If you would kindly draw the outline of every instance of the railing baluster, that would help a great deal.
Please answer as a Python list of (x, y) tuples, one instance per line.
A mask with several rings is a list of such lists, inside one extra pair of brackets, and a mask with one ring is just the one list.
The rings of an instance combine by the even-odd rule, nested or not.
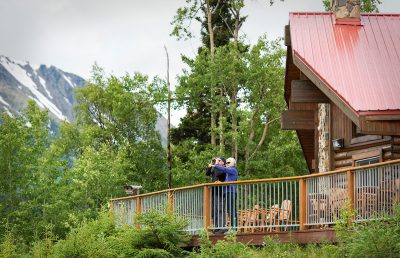
[[(334, 224), (336, 218), (341, 218), (340, 210), (344, 200), (348, 200), (352, 208), (356, 210), (358, 214), (355, 220), (371, 219), (375, 214), (385, 213), (392, 214), (393, 204), (398, 197), (400, 185), (399, 160), (373, 166), (361, 167), (315, 175), (282, 179), (269, 179), (239, 182), (236, 187), (237, 193), (233, 209), (241, 217), (236, 217), (239, 224), (235, 224), (233, 218), (227, 209), (227, 202), (233, 202), (233, 196), (227, 195), (223, 208), (226, 216), (229, 216), (230, 225), (235, 227), (240, 231), (271, 230), (293, 230), (298, 227), (302, 230), (314, 225), (327, 225)], [(212, 204), (212, 200), (217, 201), (222, 199), (224, 193), (223, 189), (228, 188), (230, 183), (204, 185), (166, 190), (158, 192), (131, 197), (127, 197), (111, 200), (110, 209), (114, 211), (117, 216), (117, 224), (126, 223), (140, 227), (139, 222), (132, 217), (147, 212), (153, 209), (163, 212), (173, 213), (187, 219), (189, 223), (187, 229), (192, 235), (202, 228), (211, 229), (226, 228), (226, 218)], [(281, 207), (279, 211), (271, 209), (274, 205)], [(264, 213), (256, 213), (260, 210)], [(260, 208), (255, 209), (255, 205)]]

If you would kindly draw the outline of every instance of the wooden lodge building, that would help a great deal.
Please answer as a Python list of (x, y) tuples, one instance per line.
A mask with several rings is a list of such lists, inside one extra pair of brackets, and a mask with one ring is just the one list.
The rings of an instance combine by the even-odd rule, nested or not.
[(381, 162), (400, 158), (400, 14), (354, 14), (356, 8), (344, 18), (340, 3), (335, 5), (336, 13), (290, 13), (289, 25), (285, 26), (285, 43), (287, 50), (285, 86), (284, 93), (288, 108), (282, 115), (282, 129), (296, 130), (310, 173), (316, 173)]
[[(285, 28), (285, 43), (287, 47), (286, 72), (284, 90), (288, 109), (282, 113), (282, 129), (296, 130), (311, 175), (280, 178), (269, 178), (219, 183), (208, 183), (113, 199), (109, 205), (117, 215), (117, 221), (141, 227), (135, 220), (135, 215), (148, 212), (153, 209), (163, 212), (172, 212), (188, 221), (187, 232), (193, 235), (191, 246), (197, 246), (200, 232), (204, 229), (215, 233), (209, 238), (214, 242), (225, 237), (220, 231), (237, 230), (237, 241), (248, 244), (263, 245), (265, 236), (277, 236), (283, 242), (309, 243), (329, 240), (336, 241), (334, 231), (331, 227), (341, 215), (341, 209), (347, 202), (354, 211), (353, 221), (358, 222), (376, 218), (377, 214), (392, 214), (395, 203), (400, 203), (400, 14), (359, 14), (359, 7), (350, 4), (358, 1), (336, 0), (334, 8), (337, 13), (290, 13), (289, 25)], [(213, 200), (223, 200), (223, 187), (233, 186), (236, 190), (234, 207), (237, 218), (231, 223), (231, 217), (216, 209)]]

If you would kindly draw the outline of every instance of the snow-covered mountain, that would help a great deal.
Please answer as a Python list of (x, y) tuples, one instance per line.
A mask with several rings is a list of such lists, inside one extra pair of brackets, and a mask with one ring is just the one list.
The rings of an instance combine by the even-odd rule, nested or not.
[[(7, 112), (10, 116), (14, 113), (18, 113), (27, 106), (27, 99), (33, 99), (41, 109), (48, 109), (49, 115), (57, 123), (61, 121), (66, 120), (71, 122), (75, 120), (73, 112), (74, 98), (73, 91), (75, 87), (81, 87), (85, 84), (85, 80), (81, 77), (77, 75), (63, 71), (55, 66), (35, 65), (28, 62), (22, 62), (0, 55), (0, 113)], [(156, 130), (160, 133), (164, 145), (166, 141), (166, 134), (167, 120), (161, 115), (159, 115), (156, 126)]]
[(0, 112), (17, 113), (25, 107), (28, 99), (33, 99), (41, 109), (49, 109), (49, 116), (58, 122), (63, 120), (74, 121), (73, 110), (74, 99), (73, 96), (73, 89), (76, 87), (82, 87), (85, 83), (84, 79), (77, 75), (63, 71), (54, 66), (38, 65), (34, 65), (27, 62), (22, 62), (0, 55)]

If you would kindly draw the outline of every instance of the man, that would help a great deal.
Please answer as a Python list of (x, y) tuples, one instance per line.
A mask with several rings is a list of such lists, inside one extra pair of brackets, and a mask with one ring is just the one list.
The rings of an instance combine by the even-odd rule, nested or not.
[(225, 181), (226, 173), (222, 171), (214, 169), (212, 166), (214, 165), (218, 165), (225, 166), (225, 159), (222, 157), (212, 158), (212, 163), (208, 165), (207, 169), (206, 170), (206, 175), (211, 177), (211, 182), (223, 182)]
[[(236, 227), (237, 223), (236, 206), (236, 185), (233, 184), (224, 186), (224, 198), (226, 205), (226, 210), (229, 215), (231, 228), (232, 227)], [(238, 179), (238, 173), (236, 169), (236, 160), (231, 157), (226, 160), (226, 167), (218, 165), (215, 165), (214, 168), (218, 171), (225, 172), (226, 174), (225, 182), (230, 182), (239, 180)]]
[[(223, 206), (224, 204), (224, 197), (223, 186), (211, 186), (211, 206), (212, 208), (211, 213), (211, 217), (216, 228), (213, 232), (217, 234), (221, 234), (225, 232), (223, 228), (226, 223), (226, 214)], [(211, 164), (209, 164), (206, 170), (206, 175), (211, 177), (212, 183), (224, 182), (226, 177), (226, 173), (220, 170), (217, 170), (213, 167), (216, 165), (221, 166), (225, 166), (225, 160), (222, 156), (217, 158), (213, 159)]]

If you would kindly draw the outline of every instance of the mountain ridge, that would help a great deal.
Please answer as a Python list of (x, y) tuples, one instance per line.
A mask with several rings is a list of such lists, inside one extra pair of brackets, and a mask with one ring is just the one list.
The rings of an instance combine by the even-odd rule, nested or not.
[[(26, 107), (28, 99), (33, 99), (41, 109), (48, 109), (50, 117), (57, 123), (64, 121), (73, 122), (75, 119), (73, 109), (75, 101), (73, 92), (75, 87), (83, 87), (86, 82), (83, 78), (78, 75), (64, 71), (52, 65), (48, 66), (43, 64), (39, 65), (33, 64), (27, 61), (19, 61), (0, 54), (0, 112), (6, 112), (11, 116), (18, 114)], [(159, 131), (163, 143), (166, 143), (166, 131), (167, 123), (165, 118), (159, 114), (156, 125), (156, 130)]]
[(72, 73), (68, 73), (54, 66), (40, 65), (35, 65), (28, 62), (23, 62), (12, 59), (0, 54), (0, 109), (12, 115), (13, 112), (19, 113), (26, 105), (28, 99), (33, 99), (40, 108), (49, 110), (49, 116), (58, 122), (65, 120), (70, 122), (74, 121), (73, 108), (74, 103), (73, 90), (76, 87), (81, 87), (85, 84), (85, 80), (81, 77)]

